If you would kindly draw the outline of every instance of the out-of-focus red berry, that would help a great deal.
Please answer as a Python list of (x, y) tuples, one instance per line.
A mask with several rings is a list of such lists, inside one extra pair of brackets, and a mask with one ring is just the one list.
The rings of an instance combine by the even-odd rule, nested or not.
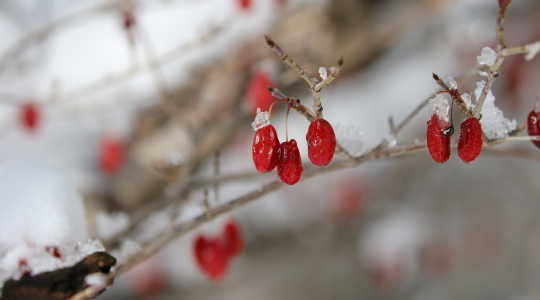
[(165, 289), (167, 285), (166, 275), (157, 259), (152, 257), (141, 262), (130, 269), (127, 275), (130, 285), (135, 293), (143, 297), (153, 297), (161, 294)]
[(275, 168), (278, 163), (279, 153), (279, 149), (280, 145), (277, 133), (273, 125), (270, 124), (258, 129), (255, 134), (252, 148), (253, 160), (257, 170), (263, 173), (271, 172)]
[(240, 8), (246, 10), (250, 8), (251, 4), (251, 0), (238, 0), (238, 5), (239, 3)]
[(242, 251), (243, 247), (243, 240), (241, 231), (240, 226), (237, 222), (233, 220), (229, 220), (226, 225), (223, 234), (223, 239), (226, 251), (229, 257), (235, 257), (239, 255)]
[(21, 259), (19, 262), (19, 267), (18, 265), (19, 271), (19, 272), (23, 274), (24, 275), (30, 275), (32, 271), (32, 270), (28, 265), (28, 263), (26, 259)]
[(443, 163), (448, 161), (451, 152), (450, 147), (450, 141), (451, 137), (444, 137), (442, 130), (450, 126), (449, 122), (444, 120), (439, 119), (438, 115), (434, 114), (427, 122), (427, 144), (429, 152), (434, 161), (438, 163)]
[(229, 257), (228, 252), (221, 238), (207, 239), (201, 235), (195, 240), (194, 254), (198, 265), (211, 281), (218, 281), (222, 279), (226, 273), (228, 268), (228, 263)]
[(318, 166), (325, 166), (330, 163), (334, 155), (336, 144), (336, 138), (332, 127), (329, 122), (323, 119), (317, 119), (310, 124), (306, 137), (308, 148), (308, 157), (312, 163)]
[(102, 139), (99, 151), (99, 163), (102, 170), (106, 173), (112, 175), (117, 174), (120, 170), (123, 164), (124, 160), (124, 146), (121, 140), (115, 136), (107, 135)]
[(472, 161), (476, 159), (480, 153), (482, 149), (483, 144), (482, 133), (482, 129), (478, 119), (476, 118), (470, 118), (461, 123), (458, 145), (458, 156), (467, 164)]
[(293, 185), (299, 181), (304, 170), (302, 164), (300, 155), (296, 141), (292, 139), (287, 142), (283, 142), (280, 146), (279, 157), (279, 161), (277, 166), (278, 172), (278, 176), (285, 184)]
[(338, 221), (345, 221), (353, 219), (360, 214), (364, 207), (368, 191), (367, 184), (361, 178), (355, 177), (357, 178), (348, 178), (343, 180), (339, 180), (339, 184), (332, 189), (334, 193), (331, 198), (331, 205), (330, 205), (332, 216)]
[(256, 114), (257, 108), (259, 108), (263, 111), (268, 111), (273, 102), (273, 97), (271, 93), (267, 90), (266, 86), (275, 86), (273, 82), (270, 79), (267, 73), (259, 69), (253, 76), (247, 85), (246, 96), (247, 103), (251, 110), (253, 116), (257, 115)]
[(24, 104), (21, 108), (21, 122), (24, 128), (25, 128), (29, 131), (33, 131), (37, 128), (39, 120), (39, 110), (37, 106), (35, 104), (31, 103), (26, 103), (28, 104)]

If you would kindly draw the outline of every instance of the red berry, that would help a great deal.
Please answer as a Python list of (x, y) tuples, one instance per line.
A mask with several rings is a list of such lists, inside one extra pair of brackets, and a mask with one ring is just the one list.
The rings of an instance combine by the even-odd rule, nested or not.
[(32, 131), (36, 129), (39, 119), (39, 113), (38, 108), (35, 104), (31, 103), (28, 103), (22, 106), (21, 117), (21, 121), (23, 126), (30, 131)]
[(439, 163), (443, 163), (448, 161), (451, 152), (450, 149), (450, 141), (451, 137), (444, 137), (442, 130), (450, 126), (448, 121), (439, 119), (438, 115), (434, 114), (428, 121), (427, 134), (427, 144), (429, 152), (435, 162)]
[[(527, 127), (528, 135), (531, 136), (540, 136), (540, 112), (536, 111), (537, 110), (532, 110), (529, 114), (527, 118)], [(532, 141), (533, 144), (538, 148), (540, 148), (540, 141), (536, 140), (538, 141)]]
[(167, 286), (167, 282), (166, 275), (159, 261), (155, 257), (151, 257), (137, 264), (126, 274), (130, 285), (135, 293), (145, 298), (155, 297), (161, 294)]
[(252, 150), (253, 154), (253, 160), (258, 171), (264, 173), (271, 172), (275, 168), (278, 163), (279, 153), (279, 149), (280, 145), (277, 133), (273, 125), (269, 124), (262, 127), (257, 130), (254, 138)]
[(290, 141), (281, 143), (279, 151), (279, 161), (277, 166), (278, 174), (279, 178), (285, 183), (291, 185), (295, 184), (299, 181), (304, 170), (302, 164), (300, 155), (296, 141), (292, 138)]
[(239, 4), (242, 9), (247, 9), (249, 8), (251, 4), (251, 0), (238, 0)]
[(243, 245), (243, 241), (241, 232), (239, 224), (235, 220), (230, 220), (227, 224), (224, 230), (223, 237), (223, 241), (229, 257), (235, 257), (239, 255), (242, 251)]
[(248, 84), (246, 92), (246, 99), (248, 102), (248, 104), (252, 111), (252, 115), (255, 115), (258, 107), (263, 111), (268, 111), (273, 102), (273, 97), (271, 93), (267, 90), (266, 86), (274, 86), (274, 84), (269, 78), (265, 71), (258, 70)]
[(482, 129), (479, 122), (477, 118), (470, 118), (461, 123), (458, 145), (458, 156), (467, 164), (472, 161), (476, 159), (480, 153), (482, 149), (483, 142), (482, 135)]
[(323, 119), (318, 119), (310, 124), (306, 137), (308, 145), (308, 157), (312, 163), (318, 166), (325, 166), (329, 164), (333, 158), (336, 145), (336, 138), (332, 127), (329, 122)]
[(124, 28), (127, 30), (129, 30), (135, 27), (135, 23), (136, 23), (134, 15), (132, 11), (125, 11), (123, 12)]
[(227, 250), (221, 239), (215, 239), (207, 240), (204, 236), (200, 236), (196, 239), (195, 246), (195, 254), (196, 260), (199, 266), (208, 277), (210, 280), (215, 281), (222, 279), (227, 270), (228, 264), (228, 255)]
[(124, 156), (124, 148), (123, 144), (121, 140), (114, 136), (105, 136), (101, 142), (100, 148), (99, 159), (100, 165), (103, 171), (108, 174), (113, 175), (117, 173), (121, 168), (123, 164)]

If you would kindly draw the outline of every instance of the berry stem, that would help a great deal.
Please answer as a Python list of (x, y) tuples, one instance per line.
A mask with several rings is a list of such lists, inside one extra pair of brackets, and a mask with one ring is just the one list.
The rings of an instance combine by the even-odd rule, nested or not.
[(297, 104), (307, 110), (311, 115), (317, 119), (319, 119), (319, 117), (308, 108), (305, 106), (301, 104)]
[(273, 106), (278, 102), (285, 102), (285, 100), (278, 100), (274, 101), (271, 105), (269, 109), (268, 115), (268, 119), (270, 119), (271, 114)]
[(458, 92), (454, 91), (450, 91), (446, 90), (447, 91), (441, 91), (436, 94), (447, 93), (448, 93), (452, 96), (456, 97), (462, 101), (462, 103), (463, 103), (468, 115), (469, 115), (469, 118), (473, 118), (472, 117), (468, 109), (467, 105), (461, 97)]
[(540, 94), (539, 94), (536, 99), (535, 106), (534, 107), (534, 111), (537, 112), (537, 106), (540, 96)]
[(287, 112), (286, 115), (286, 142), (290, 141), (288, 139), (288, 119), (289, 113), (291, 106), (288, 106)]

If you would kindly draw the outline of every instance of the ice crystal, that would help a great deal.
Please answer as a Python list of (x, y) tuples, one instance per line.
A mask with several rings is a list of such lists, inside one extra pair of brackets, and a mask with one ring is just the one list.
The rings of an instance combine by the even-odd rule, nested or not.
[(469, 110), (470, 111), (474, 109), (475, 105), (473, 103), (472, 105), (471, 95), (467, 93), (463, 93), (462, 95), (461, 93), (461, 98), (462, 98), (466, 105)]
[(364, 148), (363, 132), (356, 125), (346, 124), (337, 123), (332, 125), (336, 136), (337, 143), (343, 147), (346, 152), (355, 157), (362, 155)]
[(534, 43), (527, 47), (529, 52), (528, 53), (525, 57), (526, 60), (529, 61), (533, 59), (540, 50), (540, 41), (535, 43)]
[[(499, 138), (503, 138), (507, 136), (509, 132), (515, 130), (517, 126), (517, 122), (515, 119), (511, 121), (503, 116), (503, 112), (499, 108), (494, 105), (495, 97), (490, 89), (486, 98), (481, 111), (482, 117), (480, 121), (483, 130), (487, 136), (492, 139)], [(483, 85), (479, 85), (475, 91), (475, 96), (478, 101), (482, 92)]]
[(438, 115), (439, 119), (448, 121), (448, 114), (449, 106), (448, 102), (444, 97), (442, 94), (438, 94), (434, 99), (430, 99), (429, 102), (431, 105), (431, 109), (436, 111), (437, 116)]
[(453, 90), (457, 89), (458, 85), (457, 87), (457, 83), (453, 78), (449, 77), (448, 81), (449, 85), (449, 88)]
[(327, 71), (325, 67), (320, 67), (319, 70), (320, 77), (324, 80), (328, 79), (327, 78)]
[(270, 124), (270, 122), (268, 116), (268, 112), (261, 112), (260, 108), (257, 108), (257, 114), (253, 123), (252, 124), (253, 129), (256, 131), (261, 128), (265, 126)]
[(478, 63), (482, 65), (487, 65), (490, 67), (492, 67), (496, 60), (498, 56), (496, 51), (488, 47), (484, 47), (481, 52), (481, 56), (477, 56)]

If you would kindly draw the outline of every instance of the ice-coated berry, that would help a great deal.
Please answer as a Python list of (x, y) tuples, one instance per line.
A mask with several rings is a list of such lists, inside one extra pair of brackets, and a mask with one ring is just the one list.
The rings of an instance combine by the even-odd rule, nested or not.
[(296, 141), (293, 139), (287, 142), (283, 142), (280, 146), (279, 151), (279, 161), (277, 166), (278, 174), (279, 178), (285, 183), (291, 185), (295, 184), (299, 181), (304, 170), (302, 164), (300, 155)]
[(100, 166), (103, 171), (108, 174), (113, 175), (117, 173), (121, 168), (123, 164), (124, 158), (124, 147), (122, 142), (118, 137), (112, 136), (105, 136), (101, 142), (100, 148), (99, 159)]
[(323, 119), (317, 119), (310, 124), (306, 137), (308, 145), (308, 157), (312, 163), (318, 166), (325, 166), (330, 163), (334, 155), (336, 144), (336, 138), (332, 127), (329, 122)]
[(32, 103), (28, 103), (22, 106), (21, 115), (21, 122), (23, 126), (23, 127), (30, 131), (34, 131), (37, 127), (39, 119), (39, 112), (38, 107), (34, 104)]
[(234, 220), (230, 220), (226, 225), (223, 234), (223, 239), (226, 251), (229, 257), (235, 257), (239, 255), (242, 251), (243, 247), (243, 243), (242, 234), (240, 229), (240, 225)]
[(253, 160), (257, 170), (263, 173), (271, 172), (275, 168), (278, 163), (279, 155), (279, 151), (280, 145), (277, 133), (273, 125), (269, 124), (258, 129), (254, 137), (253, 145), (252, 149), (253, 155)]
[(450, 126), (449, 122), (445, 120), (440, 119), (436, 113), (427, 121), (427, 144), (429, 152), (434, 161), (438, 163), (443, 163), (448, 161), (451, 152), (450, 147), (450, 141), (451, 137), (444, 137), (442, 130)]
[[(540, 111), (532, 110), (529, 114), (527, 118), (527, 127), (528, 135), (531, 136), (540, 136)], [(532, 143), (538, 148), (540, 148), (540, 141), (534, 141), (533, 139)]]
[(472, 161), (476, 159), (480, 153), (482, 149), (483, 142), (482, 135), (482, 129), (478, 119), (476, 118), (469, 118), (462, 123), (460, 129), (458, 145), (458, 156), (467, 164)]
[(210, 280), (215, 281), (222, 279), (226, 273), (228, 266), (228, 261), (229, 257), (223, 241), (219, 238), (213, 239), (206, 239), (203, 235), (196, 237), (194, 253), (198, 266), (200, 267)]
[(254, 116), (258, 107), (263, 111), (268, 111), (273, 102), (273, 97), (271, 93), (267, 90), (266, 86), (275, 86), (265, 71), (259, 70), (253, 76), (249, 82), (247, 86), (246, 95), (247, 104), (251, 109)]

